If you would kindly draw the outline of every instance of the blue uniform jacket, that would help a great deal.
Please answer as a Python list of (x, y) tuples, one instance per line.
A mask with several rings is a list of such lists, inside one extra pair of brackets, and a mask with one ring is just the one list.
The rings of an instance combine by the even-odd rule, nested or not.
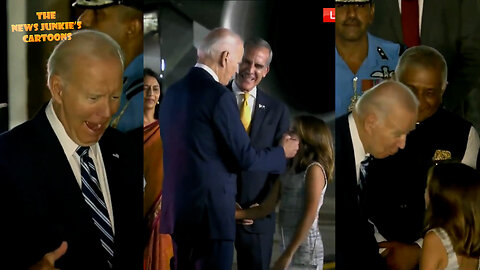
[(356, 76), (358, 78), (357, 85), (357, 93), (361, 96), (362, 84), (362, 80), (369, 79), (385, 79), (391, 76), (397, 64), (400, 51), (400, 45), (392, 42), (381, 39), (370, 34), (368, 34), (368, 54), (357, 73), (353, 74), (349, 67), (339, 54), (336, 48), (335, 51), (335, 113), (336, 117), (346, 114), (353, 95), (353, 80)]

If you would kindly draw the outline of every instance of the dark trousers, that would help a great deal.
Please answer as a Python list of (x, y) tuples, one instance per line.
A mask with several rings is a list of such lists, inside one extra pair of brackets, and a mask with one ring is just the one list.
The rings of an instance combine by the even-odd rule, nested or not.
[(240, 226), (237, 226), (235, 243), (235, 247), (237, 254), (237, 260), (238, 270), (270, 270), (270, 262), (272, 254), (273, 238), (273, 233), (275, 232), (257, 234), (248, 232)]
[(176, 270), (231, 270), (233, 262), (234, 244), (232, 240), (214, 240), (210, 239), (201, 241), (192, 239), (190, 240), (179, 240), (174, 238), (174, 245), (175, 267)]

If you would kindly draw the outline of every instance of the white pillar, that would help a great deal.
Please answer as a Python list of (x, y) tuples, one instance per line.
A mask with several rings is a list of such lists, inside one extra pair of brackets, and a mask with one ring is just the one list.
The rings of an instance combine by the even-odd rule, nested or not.
[(25, 0), (7, 0), (7, 24), (8, 28), (7, 35), (7, 44), (8, 56), (7, 60), (8, 66), (8, 99), (9, 121), (9, 129), (10, 129), (28, 120), (27, 107), (28, 98), (27, 97), (28, 82), (27, 73), (27, 46), (22, 40), (23, 35), (27, 32), (12, 32), (11, 25), (25, 23), (27, 22), (26, 13), (27, 4)]

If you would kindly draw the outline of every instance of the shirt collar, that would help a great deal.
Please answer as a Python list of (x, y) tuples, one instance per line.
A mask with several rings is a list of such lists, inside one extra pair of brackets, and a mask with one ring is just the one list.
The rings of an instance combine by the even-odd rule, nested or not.
[(213, 78), (215, 81), (219, 82), (219, 79), (217, 74), (208, 66), (200, 63), (196, 63), (195, 66), (196, 67), (201, 68), (208, 72)]
[(366, 155), (363, 144), (360, 139), (357, 127), (352, 113), (348, 116), (349, 127), (351, 135), (352, 142), (354, 150), (355, 159), (355, 163), (358, 164), (365, 159)]
[[(46, 115), (48, 120), (62, 147), (66, 156), (68, 157), (76, 154), (76, 149), (80, 146), (74, 142), (68, 135), (63, 125), (57, 116), (53, 108), (52, 100), (50, 100), (45, 110)], [(97, 150), (98, 146), (98, 142), (90, 146), (91, 150), (89, 152), (89, 156), (96, 157)]]
[[(234, 80), (232, 83), (232, 88), (233, 92), (236, 96), (241, 95), (245, 94), (244, 93), (238, 86)], [(256, 99), (257, 92), (257, 88), (256, 85), (253, 89), (248, 92), (252, 98)]]

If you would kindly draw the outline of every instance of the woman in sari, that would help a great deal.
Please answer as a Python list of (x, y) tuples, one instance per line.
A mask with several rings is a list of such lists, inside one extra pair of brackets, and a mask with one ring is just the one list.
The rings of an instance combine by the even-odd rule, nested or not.
[(170, 261), (173, 256), (172, 240), (169, 234), (159, 234), (160, 215), (162, 196), (163, 170), (163, 148), (160, 136), (160, 129), (157, 117), (158, 106), (162, 97), (160, 85), (160, 80), (157, 74), (150, 69), (144, 68), (144, 145), (143, 143), (145, 188), (144, 197), (144, 215), (148, 232), (148, 239), (144, 254), (144, 270), (166, 270), (170, 269)]

